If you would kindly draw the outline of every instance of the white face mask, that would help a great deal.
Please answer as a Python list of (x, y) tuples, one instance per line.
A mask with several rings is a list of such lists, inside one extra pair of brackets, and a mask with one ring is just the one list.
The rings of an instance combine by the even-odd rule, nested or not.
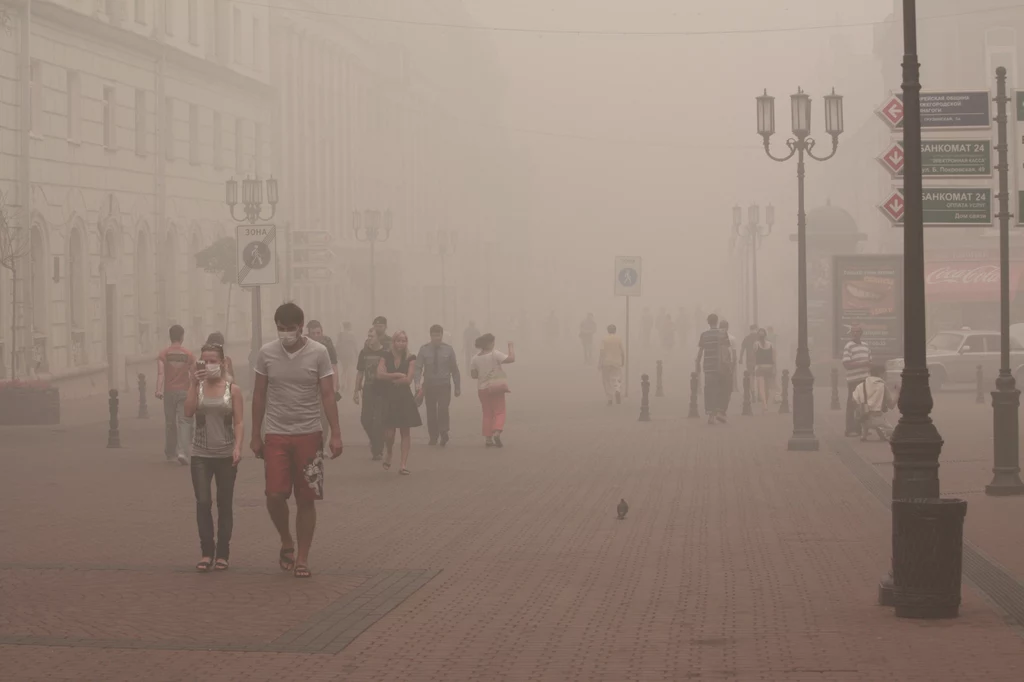
[(289, 346), (294, 345), (298, 341), (299, 335), (299, 331), (288, 331), (284, 332), (280, 331), (278, 333), (279, 338), (285, 346)]
[(214, 379), (219, 378), (221, 374), (221, 366), (218, 364), (207, 364), (206, 369), (207, 374), (207, 378)]

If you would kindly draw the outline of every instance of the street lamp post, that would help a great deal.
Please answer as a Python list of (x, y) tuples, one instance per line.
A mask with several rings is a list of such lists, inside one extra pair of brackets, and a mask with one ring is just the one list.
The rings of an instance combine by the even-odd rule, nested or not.
[(386, 242), (389, 238), (393, 226), (391, 209), (382, 212), (378, 210), (353, 211), (352, 218), (352, 228), (357, 241), (370, 243), (370, 287), (371, 317), (377, 314), (376, 302), (375, 247), (378, 242)]
[(752, 299), (752, 309), (753, 325), (759, 326), (758, 278), (757, 263), (757, 251), (761, 240), (770, 235), (774, 224), (774, 207), (769, 204), (766, 208), (766, 225), (760, 225), (760, 206), (753, 204), (748, 207), (748, 220), (746, 225), (742, 224), (742, 209), (738, 205), (733, 208), (733, 227), (738, 237), (748, 239), (751, 245), (752, 263), (752, 281), (751, 285)]
[[(247, 177), (242, 182), (242, 208), (243, 214), (241, 218), (236, 215), (235, 208), (238, 204), (238, 182), (232, 177), (225, 182), (225, 201), (231, 216), (237, 223), (254, 225), (258, 222), (268, 222), (276, 216), (276, 206), (279, 200), (277, 180), (271, 176), (265, 182), (258, 178)], [(261, 286), (250, 287), (252, 300), (251, 359), (254, 360), (262, 344)], [(264, 188), (265, 184), (267, 202), (270, 206), (270, 215), (265, 217), (262, 215)]]
[(437, 229), (436, 234), (428, 233), (428, 248), (440, 256), (441, 272), (441, 325), (447, 325), (447, 319), (446, 261), (446, 256), (454, 254), (456, 250), (458, 233), (453, 230)]
[(773, 160), (783, 162), (797, 155), (798, 207), (797, 225), (798, 231), (798, 345), (795, 371), (792, 377), (793, 389), (793, 433), (789, 441), (789, 450), (806, 451), (817, 451), (820, 445), (814, 433), (813, 378), (810, 368), (810, 358), (808, 344), (806, 237), (806, 220), (804, 194), (805, 155), (817, 161), (825, 161), (833, 157), (837, 151), (839, 135), (843, 132), (843, 111), (842, 96), (832, 93), (825, 96), (825, 131), (832, 137), (832, 150), (828, 155), (820, 157), (814, 155), (815, 140), (811, 136), (811, 99), (799, 88), (797, 93), (791, 96), (792, 136), (786, 143), (790, 154), (778, 158), (771, 153), (770, 140), (775, 131), (774, 98), (765, 93), (757, 98), (758, 133), (762, 136), (766, 154)]

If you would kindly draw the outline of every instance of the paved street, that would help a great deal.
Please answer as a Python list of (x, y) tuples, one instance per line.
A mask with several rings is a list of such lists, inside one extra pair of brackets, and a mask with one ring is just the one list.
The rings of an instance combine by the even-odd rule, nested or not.
[[(876, 583), (889, 564), (889, 513), (868, 473), (880, 481), (891, 476), (888, 446), (842, 440), (840, 415), (819, 404), (820, 453), (787, 453), (788, 416), (740, 417), (737, 396), (730, 426), (713, 428), (685, 417), (687, 386), (666, 384), (667, 398), (652, 399), (652, 423), (638, 423), (639, 387), (622, 407), (605, 407), (595, 370), (542, 371), (523, 363), (514, 367), (505, 450), (485, 450), (478, 434), (478, 405), (472, 391), (456, 402), (453, 441), (445, 450), (427, 448), (425, 430), (418, 432), (406, 478), (372, 464), (352, 405), (344, 404), (345, 455), (330, 463), (312, 556), (313, 580), (298, 581), (276, 569), (277, 542), (263, 506), (261, 465), (244, 459), (236, 489), (232, 569), (226, 574), (196, 574), (192, 569), (199, 555), (188, 469), (162, 461), (161, 422), (123, 416), (122, 450), (107, 450), (104, 425), (2, 430), (0, 498), (0, 680), (368, 680), (638, 680), (1019, 681), (1024, 664), (1024, 638), (996, 599), (968, 580), (960, 619), (935, 622), (902, 621), (875, 603)], [(1021, 530), (997, 521), (1020, 516), (1022, 500), (985, 500), (985, 463), (942, 463), (944, 488), (969, 499), (967, 539), (1014, 576), (1024, 577)], [(992, 446), (967, 424), (944, 427), (944, 459), (985, 460)], [(941, 399), (936, 419), (977, 418), (990, 432), (991, 408)], [(616, 521), (615, 506), (623, 496), (631, 505), (627, 521)]]

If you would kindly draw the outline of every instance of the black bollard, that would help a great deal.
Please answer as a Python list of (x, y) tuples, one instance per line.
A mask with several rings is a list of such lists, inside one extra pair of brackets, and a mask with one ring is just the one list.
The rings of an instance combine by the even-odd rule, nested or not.
[(119, 435), (118, 418), (118, 407), (119, 405), (118, 392), (115, 388), (109, 391), (109, 410), (110, 416), (108, 438), (107, 448), (120, 448), (121, 446)]
[(641, 378), (641, 387), (642, 391), (641, 408), (639, 419), (638, 421), (645, 422), (650, 421), (649, 402), (650, 382), (648, 374), (643, 374)]
[(838, 384), (839, 378), (839, 373), (837, 368), (833, 368), (831, 371), (831, 404), (830, 406), (832, 410), (840, 410), (841, 408)]
[(663, 364), (662, 360), (658, 360), (656, 364), (656, 384), (655, 397), (664, 397), (663, 388)]
[(781, 395), (781, 402), (779, 410), (779, 414), (789, 414), (790, 412), (789, 394), (790, 374), (788, 369), (784, 369), (782, 372)]
[(138, 376), (139, 403), (138, 418), (143, 419), (148, 419), (149, 417), (146, 393), (146, 379), (145, 374), (140, 372)]
[(698, 410), (698, 404), (699, 376), (697, 372), (691, 372), (690, 389), (690, 400), (688, 418), (699, 418), (700, 414)]
[(976, 369), (976, 382), (977, 386), (976, 401), (977, 404), (985, 404), (983, 380), (983, 367), (979, 364)]
[(753, 416), (751, 401), (751, 374), (749, 370), (745, 370), (743, 377), (743, 390), (744, 396), (742, 406), (741, 416)]

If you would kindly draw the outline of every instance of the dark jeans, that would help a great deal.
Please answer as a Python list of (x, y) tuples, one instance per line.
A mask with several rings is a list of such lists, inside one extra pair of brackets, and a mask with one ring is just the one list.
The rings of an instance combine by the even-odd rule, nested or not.
[(423, 386), (429, 437), (431, 441), (436, 441), (440, 434), (449, 432), (450, 423), (449, 409), (452, 397), (452, 388), (450, 384), (436, 385), (428, 385)]
[(846, 405), (846, 424), (845, 429), (846, 435), (860, 435), (861, 431), (861, 426), (857, 421), (855, 414), (855, 402), (853, 399), (853, 392), (863, 383), (863, 379), (847, 382), (848, 390), (848, 395)]
[(363, 388), (361, 399), (361, 423), (370, 441), (371, 454), (375, 457), (383, 454), (384, 444), (384, 435), (383, 416), (384, 400), (372, 389)]
[[(206, 457), (192, 456), (191, 461), (191, 473), (196, 500), (197, 520), (202, 555), (222, 559), (229, 559), (229, 547), (233, 525), (233, 493), (237, 470), (230, 457)], [(215, 542), (212, 511), (211, 482), (216, 479), (216, 489), (218, 517), (217, 536)]]

